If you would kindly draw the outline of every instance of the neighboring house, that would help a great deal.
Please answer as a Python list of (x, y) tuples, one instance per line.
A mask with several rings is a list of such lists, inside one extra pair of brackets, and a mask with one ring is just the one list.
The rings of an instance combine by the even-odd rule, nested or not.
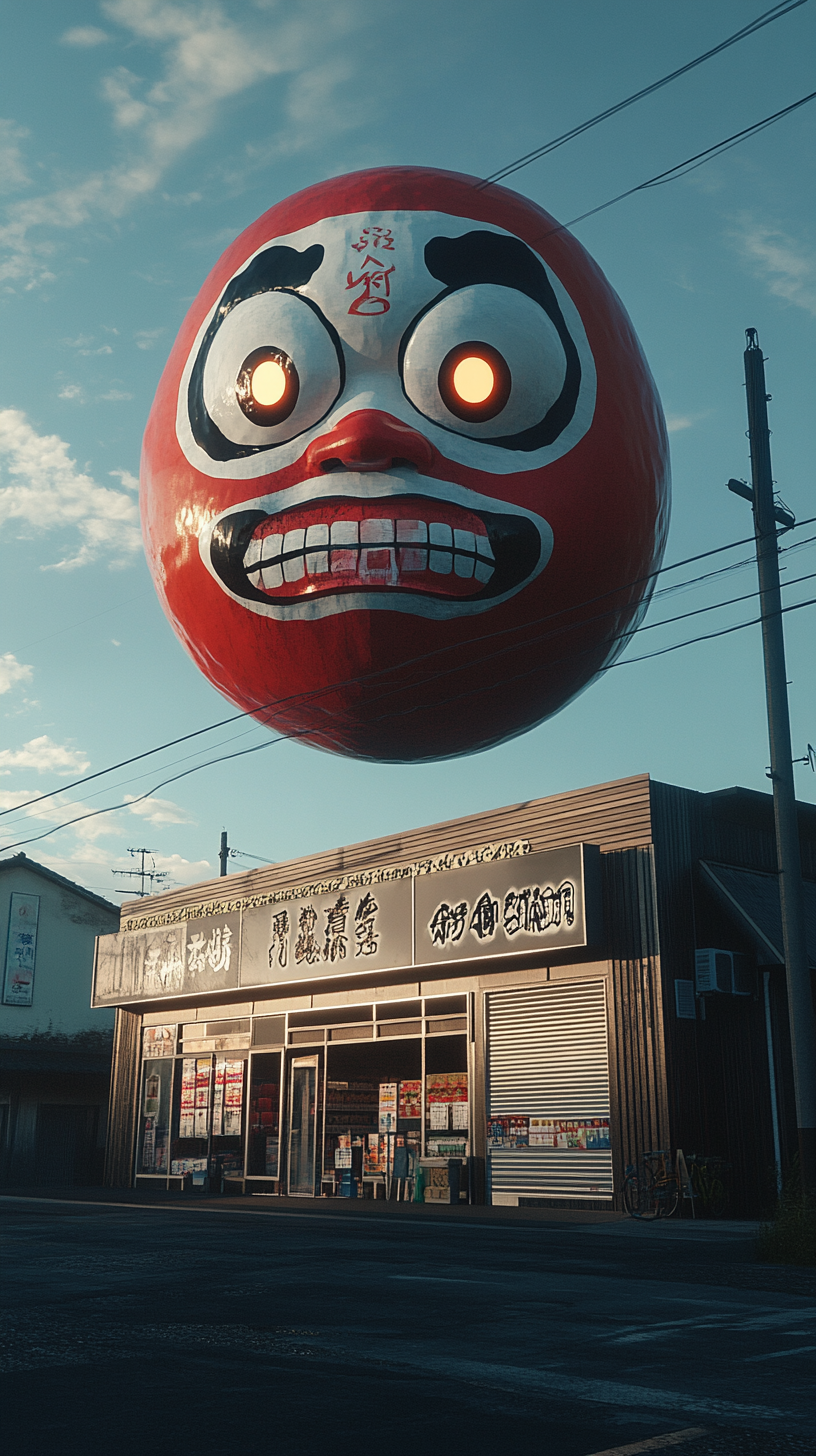
[(95, 937), (118, 928), (120, 908), (21, 854), (0, 862), (0, 1179), (5, 1185), (46, 1184), (55, 1185), (100, 1183), (103, 1167), (114, 1012), (90, 1009)]

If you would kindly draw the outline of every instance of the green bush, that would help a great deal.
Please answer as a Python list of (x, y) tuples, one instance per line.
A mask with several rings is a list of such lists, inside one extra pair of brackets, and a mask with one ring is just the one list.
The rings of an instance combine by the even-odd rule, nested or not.
[(757, 1239), (756, 1257), (762, 1262), (809, 1266), (816, 1265), (816, 1200), (802, 1189), (798, 1166), (794, 1166), (784, 1184), (775, 1208), (769, 1219), (761, 1224)]

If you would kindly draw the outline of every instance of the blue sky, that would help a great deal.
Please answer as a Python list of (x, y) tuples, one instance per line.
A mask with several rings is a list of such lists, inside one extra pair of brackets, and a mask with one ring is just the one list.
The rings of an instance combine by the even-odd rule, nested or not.
[[(207, 759), (266, 741), (260, 726), (238, 723), (77, 790), (72, 779), (229, 716), (231, 710), (188, 660), (156, 602), (141, 551), (135, 495), (141, 436), (163, 363), (190, 302), (225, 245), (273, 202), (319, 179), (370, 165), (416, 163), (486, 175), (714, 45), (762, 11), (761, 3), (656, 5), (649, 0), (543, 0), (365, 3), (361, 0), (250, 0), (242, 6), (179, 0), (37, 1), (5, 11), (0, 126), (0, 302), (3, 342), (0, 364), (0, 810), (0, 849), (109, 803), (129, 806), (48, 835), (26, 853), (115, 899), (130, 846), (148, 846), (175, 884), (215, 874), (221, 827), (239, 850), (273, 860), (638, 772), (705, 791), (737, 783), (764, 790), (768, 754), (758, 627), (628, 666), (643, 653), (756, 615), (753, 600), (671, 626), (650, 624), (756, 589), (749, 546), (661, 579), (667, 588), (718, 564), (744, 567), (654, 599), (645, 630), (606, 677), (550, 722), (498, 750), (440, 765), (394, 767), (346, 762), (288, 742), (199, 771), (131, 805), (163, 780)], [(766, 356), (777, 488), (800, 520), (815, 514), (813, 384), (816, 266), (813, 219), (816, 103), (673, 184), (633, 196), (574, 229), (624, 300), (653, 370), (671, 429), (674, 497), (667, 563), (751, 534), (751, 512), (723, 483), (749, 473), (742, 378), (744, 328), (757, 326)], [(812, 91), (816, 0), (512, 178), (509, 183), (565, 221)], [(786, 617), (794, 753), (816, 740), (813, 607)], [(786, 537), (785, 575), (791, 580), (816, 570), (815, 525)], [(798, 768), (799, 796), (816, 800), (816, 776)], [(788, 604), (816, 595), (808, 580), (786, 589)], [(55, 798), (23, 811), (22, 800), (55, 790)]]

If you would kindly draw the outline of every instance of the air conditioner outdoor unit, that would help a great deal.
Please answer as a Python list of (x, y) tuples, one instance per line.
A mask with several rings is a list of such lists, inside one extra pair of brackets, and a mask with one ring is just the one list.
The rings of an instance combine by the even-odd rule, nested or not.
[(698, 995), (715, 994), (742, 995), (751, 995), (749, 971), (746, 958), (742, 953), (710, 948), (696, 950), (696, 990)]

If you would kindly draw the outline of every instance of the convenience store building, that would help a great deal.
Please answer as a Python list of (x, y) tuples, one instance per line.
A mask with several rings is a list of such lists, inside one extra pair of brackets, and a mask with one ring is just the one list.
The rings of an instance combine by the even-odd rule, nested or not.
[[(739, 788), (706, 795), (655, 782), (643, 775), (378, 839), (124, 904), (120, 931), (97, 940), (93, 1004), (117, 1009), (106, 1176), (111, 1186), (175, 1187), (204, 1173), (245, 1194), (337, 1195), (351, 1174), (361, 1194), (381, 1195), (389, 1169), (404, 1171), (406, 1150), (425, 1168), (426, 1200), (449, 1197), (449, 1162), (461, 1168), (462, 1198), (502, 1205), (620, 1207), (624, 1169), (647, 1149), (677, 1148), (725, 1157), (732, 1166), (732, 1212), (752, 1212), (763, 1202), (774, 1165), (787, 1166), (796, 1141), (771, 797)], [(816, 808), (802, 804), (800, 825), (812, 961), (816, 965)]]

